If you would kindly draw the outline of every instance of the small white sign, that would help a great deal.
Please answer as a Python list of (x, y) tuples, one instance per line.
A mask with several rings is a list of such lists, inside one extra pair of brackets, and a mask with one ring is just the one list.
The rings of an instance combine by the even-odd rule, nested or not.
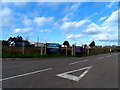
[[(90, 69), (92, 68), (92, 66), (89, 67), (84, 67), (85, 68), (77, 69), (78, 70), (68, 71), (69, 72), (61, 73), (61, 74), (58, 74), (55, 76), (62, 77), (62, 78), (65, 78), (70, 80), (73, 80), (73, 81), (79, 81), (81, 78), (85, 76)], [(70, 73), (78, 72), (78, 71), (85, 70), (82, 74), (78, 76), (71, 75)], [(86, 69), (86, 70), (85, 69)]]

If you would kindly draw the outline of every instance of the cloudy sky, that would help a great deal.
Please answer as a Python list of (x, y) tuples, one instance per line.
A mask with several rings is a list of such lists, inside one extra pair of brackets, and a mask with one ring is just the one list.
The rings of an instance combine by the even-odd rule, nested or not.
[(117, 45), (118, 43), (118, 12), (120, 9), (118, 9), (118, 2), (75, 2), (77, 3), (71, 2), (43, 2), (13, 2), (9, 3), (4, 2), (6, 3), (2, 3), (2, 7), (0, 10), (2, 22), (0, 23), (0, 27), (2, 27), (2, 41), (3, 39), (7, 40), (10, 36), (15, 37), (20, 34), (23, 38), (33, 42), (37, 41), (38, 36), (39, 38), (39, 42), (56, 42), (62, 44), (65, 40), (69, 40), (70, 44), (76, 43), (78, 45), (84, 44), (88, 44), (92, 41), (94, 40), (95, 41), (97, 45), (113, 45), (113, 44)]

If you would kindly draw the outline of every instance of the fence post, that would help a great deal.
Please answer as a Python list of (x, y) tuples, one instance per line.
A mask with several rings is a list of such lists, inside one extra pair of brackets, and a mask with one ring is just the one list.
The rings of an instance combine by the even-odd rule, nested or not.
[(75, 55), (76, 49), (75, 51), (76, 47), (75, 49), (76, 46), (74, 44), (74, 57)]
[(66, 56), (67, 54), (67, 45), (66, 47)]
[(22, 54), (24, 54), (25, 50), (25, 44), (23, 40), (22, 45)]
[(41, 55), (43, 55), (43, 46), (41, 46)]
[(71, 53), (73, 57), (73, 44), (72, 46), (72, 51), (71, 49), (72, 52)]
[(44, 51), (44, 55), (46, 55), (46, 44), (43, 46), (45, 46)]
[(89, 46), (87, 50), (87, 54), (89, 57)]

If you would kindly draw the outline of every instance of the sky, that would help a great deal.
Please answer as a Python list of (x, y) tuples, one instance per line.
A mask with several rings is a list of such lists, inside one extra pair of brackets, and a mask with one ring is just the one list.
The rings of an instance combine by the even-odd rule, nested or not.
[(0, 9), (0, 17), (2, 17), (0, 21), (3, 21), (0, 23), (0, 27), (2, 27), (2, 36), (0, 39), (5, 40), (6, 40), (10, 37), (16, 37), (19, 35), (23, 37), (25, 39), (30, 41), (31, 42), (35, 42), (38, 40), (44, 43), (49, 42), (58, 43), (62, 44), (65, 40), (69, 41), (70, 45), (76, 43), (77, 45), (88, 44), (94, 40), (96, 43), (96, 45), (118, 45), (118, 11), (120, 11), (118, 7), (118, 2), (2, 2), (2, 5)]

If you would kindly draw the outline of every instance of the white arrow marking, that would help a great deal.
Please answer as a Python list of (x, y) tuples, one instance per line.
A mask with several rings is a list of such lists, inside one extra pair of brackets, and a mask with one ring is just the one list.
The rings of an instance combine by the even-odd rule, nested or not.
[[(75, 81), (78, 81), (86, 75), (88, 71), (93, 67), (91, 65), (90, 67), (86, 67), (79, 69), (67, 72), (59, 74), (56, 75), (56, 76), (64, 78)], [(70, 73), (71, 73), (75, 72), (80, 71), (86, 69), (88, 69), (84, 71), (79, 77), (69, 74)]]
[(98, 59), (103, 59), (105, 57), (98, 57), (100, 58), (95, 58)]
[(75, 62), (68, 64), (71, 65), (79, 63), (86, 62), (89, 60), (85, 60), (81, 61)]

